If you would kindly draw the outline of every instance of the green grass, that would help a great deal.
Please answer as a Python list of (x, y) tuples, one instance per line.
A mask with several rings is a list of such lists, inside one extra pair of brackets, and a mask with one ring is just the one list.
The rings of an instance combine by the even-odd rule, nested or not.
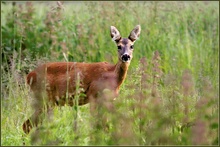
[[(63, 3), (64, 9), (51, 9), (58, 7), (55, 2), (51, 2), (46, 5), (41, 2), (22, 3), (20, 8), (18, 2), (14, 8), (10, 2), (1, 3), (2, 56), (1, 75), (1, 84), (2, 88), (1, 97), (1, 145), (22, 145), (23, 141), (28, 145), (218, 145), (219, 95), (219, 2), (128, 2), (85, 2)], [(39, 130), (33, 129), (29, 136), (23, 133), (22, 124), (33, 112), (31, 106), (32, 98), (25, 80), (26, 74), (41, 63), (51, 61), (66, 61), (64, 54), (69, 61), (86, 62), (94, 62), (105, 61), (113, 63), (117, 63), (117, 49), (110, 36), (110, 25), (116, 26), (123, 37), (127, 37), (131, 30), (138, 24), (142, 25), (140, 39), (136, 41), (132, 60), (127, 77), (120, 90), (120, 95), (114, 103), (114, 107), (110, 109), (104, 106), (97, 117), (91, 117), (88, 104), (77, 109), (67, 106), (60, 108), (56, 107), (49, 119), (45, 119)], [(103, 117), (108, 117), (109, 131), (100, 126)], [(155, 57), (155, 51), (159, 51), (159, 57)], [(196, 125), (190, 126), (193, 122)], [(12, 15), (14, 10), (16, 15)]]

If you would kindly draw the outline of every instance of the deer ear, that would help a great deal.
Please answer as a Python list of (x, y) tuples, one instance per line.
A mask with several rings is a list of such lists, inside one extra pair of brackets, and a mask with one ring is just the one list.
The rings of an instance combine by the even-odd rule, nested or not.
[(113, 41), (118, 42), (121, 38), (120, 32), (118, 31), (116, 27), (112, 26), (110, 28), (110, 33)]
[(131, 32), (128, 38), (132, 41), (134, 42), (135, 41), (138, 39), (141, 31), (141, 26), (139, 25), (137, 25)]

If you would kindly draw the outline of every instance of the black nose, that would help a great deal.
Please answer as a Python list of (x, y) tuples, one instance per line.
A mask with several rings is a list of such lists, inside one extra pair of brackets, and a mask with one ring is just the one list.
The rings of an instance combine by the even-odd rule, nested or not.
[(130, 60), (130, 56), (126, 54), (123, 54), (125, 55), (121, 55), (123, 56), (121, 57), (123, 62), (126, 62)]

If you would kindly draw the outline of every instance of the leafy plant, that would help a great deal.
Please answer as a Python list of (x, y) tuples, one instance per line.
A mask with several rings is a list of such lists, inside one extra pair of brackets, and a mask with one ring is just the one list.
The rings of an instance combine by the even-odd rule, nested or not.
[[(125, 2), (11, 2), (5, 1), (2, 5), (1, 15), (2, 43), (2, 58), (1, 73), (2, 85), (1, 145), (50, 145), (218, 145), (219, 107), (218, 103), (219, 91), (219, 2), (133, 2), (129, 1)], [(106, 95), (103, 96), (103, 100), (100, 104), (99, 114), (94, 116), (89, 113), (89, 105), (72, 107), (55, 108), (42, 125), (34, 129), (29, 135), (23, 134), (22, 124), (33, 112), (31, 106), (32, 97), (29, 93), (29, 88), (25, 82), (26, 74), (32, 70), (38, 65), (45, 62), (54, 61), (95, 62), (105, 61), (113, 63), (117, 63), (116, 48), (110, 37), (109, 28), (112, 25), (116, 26), (124, 37), (128, 36), (127, 32), (137, 24), (141, 25), (142, 33), (134, 48), (134, 56), (125, 81), (121, 87), (119, 96), (112, 104), (108, 103)]]

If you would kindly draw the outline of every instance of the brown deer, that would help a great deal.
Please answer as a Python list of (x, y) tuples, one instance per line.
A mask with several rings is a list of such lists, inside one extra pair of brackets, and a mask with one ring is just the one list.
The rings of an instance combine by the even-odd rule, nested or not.
[[(35, 112), (29, 119), (24, 122), (23, 127), (24, 132), (28, 134), (33, 126), (37, 126), (39, 122), (39, 118), (45, 107), (52, 107), (56, 105), (62, 106), (66, 104), (70, 106), (79, 105), (83, 105), (88, 103), (92, 101), (96, 102), (99, 95), (106, 89), (110, 90), (113, 94), (111, 96), (112, 98), (116, 98), (119, 92), (120, 85), (122, 84), (126, 77), (129, 65), (131, 60), (134, 47), (134, 43), (138, 38), (140, 34), (141, 28), (138, 24), (131, 32), (128, 38), (122, 38), (118, 30), (113, 26), (110, 27), (110, 33), (113, 40), (116, 44), (118, 49), (118, 60), (117, 64), (113, 65), (109, 63), (105, 62), (89, 63), (65, 62), (51, 62), (38, 66), (34, 71), (30, 72), (27, 76), (27, 83), (30, 87), (36, 102), (34, 104)], [(76, 102), (75, 97), (77, 93), (79, 96)], [(75, 90), (78, 82), (78, 90)]]

